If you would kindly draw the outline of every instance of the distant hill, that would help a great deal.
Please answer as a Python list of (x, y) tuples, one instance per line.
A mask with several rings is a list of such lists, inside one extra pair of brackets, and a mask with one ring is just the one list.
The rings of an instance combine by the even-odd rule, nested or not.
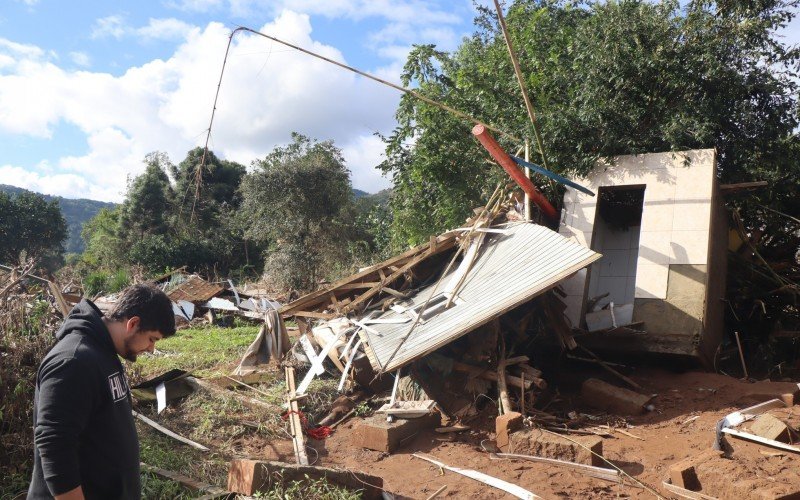
[[(56, 200), (59, 204), (60, 208), (68, 226), (68, 237), (65, 243), (65, 249), (67, 253), (82, 253), (84, 250), (84, 243), (81, 237), (81, 232), (84, 223), (92, 218), (103, 208), (112, 208), (117, 205), (112, 203), (86, 199), (71, 199), (37, 193), (41, 195), (48, 201)], [(0, 184), (0, 191), (6, 192), (12, 194), (18, 194), (24, 192), (32, 192), (23, 188), (2, 184)]]
[[(42, 196), (48, 201), (57, 200), (68, 226), (68, 237), (65, 243), (65, 249), (67, 253), (82, 253), (84, 249), (84, 243), (81, 237), (81, 232), (84, 223), (91, 219), (103, 208), (113, 208), (117, 204), (87, 199), (71, 199), (55, 196), (36, 193)], [(392, 189), (386, 189), (373, 194), (354, 188), (353, 192), (356, 199), (361, 200), (369, 205), (387, 203)], [(15, 194), (33, 191), (9, 185), (0, 184), (0, 191)]]

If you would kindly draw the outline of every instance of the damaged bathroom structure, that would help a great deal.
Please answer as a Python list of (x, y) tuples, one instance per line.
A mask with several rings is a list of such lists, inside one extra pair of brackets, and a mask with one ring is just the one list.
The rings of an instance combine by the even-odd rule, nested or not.
[(604, 255), (601, 259), (562, 282), (566, 316), (573, 326), (590, 333), (583, 336), (581, 344), (609, 353), (649, 353), (674, 356), (711, 366), (723, 336), (728, 219), (716, 176), (716, 158), (714, 149), (621, 156), (608, 163), (601, 163), (586, 176), (574, 180), (596, 193), (594, 197), (567, 187), (558, 232)]

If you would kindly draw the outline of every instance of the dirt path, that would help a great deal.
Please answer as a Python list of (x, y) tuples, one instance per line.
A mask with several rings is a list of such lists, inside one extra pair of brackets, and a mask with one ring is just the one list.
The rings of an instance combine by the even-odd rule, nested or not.
[[(475, 431), (443, 436), (432, 432), (422, 433), (393, 455), (358, 448), (351, 445), (356, 419), (350, 419), (325, 441), (316, 443), (320, 453), (319, 464), (343, 466), (383, 477), (386, 490), (406, 498), (425, 498), (444, 485), (448, 486), (439, 498), (512, 498), (507, 494), (451, 472), (440, 473), (436, 466), (410, 456), (415, 452), (428, 454), (451, 466), (474, 469), (519, 485), (545, 498), (651, 498), (656, 495), (638, 487), (613, 484), (556, 467), (526, 462), (491, 460), (480, 448), (481, 441), (495, 437), (489, 431)], [(754, 404), (786, 391), (792, 384), (767, 382), (749, 383), (716, 374), (697, 372), (676, 374), (654, 369), (641, 371), (634, 379), (644, 387), (643, 394), (658, 394), (654, 401), (657, 410), (645, 415), (626, 418), (633, 427), (627, 431), (643, 440), (618, 433), (612, 438), (603, 438), (604, 455), (630, 475), (653, 487), (662, 495), (670, 497), (660, 484), (669, 476), (668, 467), (676, 461), (698, 454), (712, 447), (717, 420), (736, 409)], [(697, 467), (704, 493), (725, 498), (742, 498), (753, 497), (770, 488), (776, 491), (800, 491), (800, 455), (785, 454), (775, 455), (772, 449), (729, 438), (733, 451), (731, 458), (717, 458)], [(593, 410), (581, 406), (576, 395), (565, 394), (561, 404), (589, 414)], [(781, 417), (796, 423), (800, 418), (800, 405), (780, 411)], [(490, 422), (483, 429), (493, 429)]]

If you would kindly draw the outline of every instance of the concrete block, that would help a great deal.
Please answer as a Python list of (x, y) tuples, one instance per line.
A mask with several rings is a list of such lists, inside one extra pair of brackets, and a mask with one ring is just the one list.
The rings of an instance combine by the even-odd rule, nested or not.
[(568, 461), (597, 466), (604, 466), (605, 464), (600, 458), (589, 451), (602, 455), (602, 439), (598, 436), (569, 436), (573, 440), (590, 449), (588, 450), (563, 437), (537, 429), (526, 429), (509, 434), (509, 453), (525, 454)]
[(397, 419), (393, 422), (387, 422), (385, 415), (373, 415), (358, 423), (354, 433), (354, 445), (373, 450), (391, 453), (399, 448), (422, 430), (438, 426), (441, 420), (438, 412), (423, 417), (411, 419)]
[(750, 432), (763, 438), (780, 441), (788, 442), (790, 433), (788, 426), (781, 420), (767, 413), (757, 416), (750, 426)]
[(601, 380), (592, 378), (585, 381), (582, 386), (581, 395), (582, 401), (593, 407), (606, 411), (623, 415), (634, 415), (643, 413), (646, 411), (645, 407), (652, 398), (630, 390), (611, 385)]
[(497, 446), (502, 452), (507, 452), (509, 444), (509, 435), (514, 431), (521, 428), (523, 424), (523, 418), (521, 413), (515, 412), (509, 412), (496, 418), (496, 442)]

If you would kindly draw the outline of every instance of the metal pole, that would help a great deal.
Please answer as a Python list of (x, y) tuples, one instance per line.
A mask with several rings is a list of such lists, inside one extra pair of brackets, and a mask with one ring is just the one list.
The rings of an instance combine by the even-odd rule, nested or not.
[[(525, 197), (525, 204), (524, 213), (526, 221), (531, 222), (532, 220), (532, 209), (531, 200), (530, 196), (526, 192)], [(525, 160), (529, 161), (530, 148), (530, 144), (528, 138), (525, 138), (524, 151)], [(529, 179), (531, 179), (531, 172), (529, 168), (525, 166), (524, 170), (525, 176)]]

